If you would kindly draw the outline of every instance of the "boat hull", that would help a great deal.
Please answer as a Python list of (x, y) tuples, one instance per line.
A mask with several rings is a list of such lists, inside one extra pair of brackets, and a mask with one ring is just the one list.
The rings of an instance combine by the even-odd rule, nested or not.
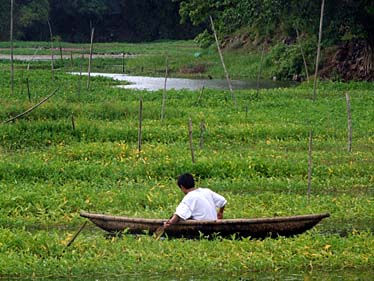
[[(181, 221), (167, 229), (164, 233), (169, 237), (179, 237), (194, 238), (204, 236), (217, 236), (228, 237), (232, 236), (239, 237), (262, 238), (283, 236), (287, 237), (300, 234), (312, 228), (319, 223), (322, 219), (331, 216), (327, 213), (319, 214), (282, 217), (247, 219), (226, 219), (214, 221), (199, 221), (193, 220)], [(124, 232), (134, 234), (153, 234), (162, 227), (166, 219), (154, 219), (132, 218), (120, 216), (115, 216), (82, 212), (81, 211), (80, 216), (87, 218), (97, 226), (106, 231), (111, 233)]]

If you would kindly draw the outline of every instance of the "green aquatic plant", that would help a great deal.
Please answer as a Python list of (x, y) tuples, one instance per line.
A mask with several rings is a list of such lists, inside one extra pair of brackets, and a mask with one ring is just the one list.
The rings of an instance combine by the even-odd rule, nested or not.
[[(58, 86), (60, 91), (47, 102), (29, 114), (13, 122), (0, 124), (0, 267), (0, 277), (74, 277), (95, 274), (109, 278), (123, 275), (147, 276), (150, 272), (168, 275), (189, 271), (194, 279), (205, 273), (219, 270), (222, 276), (250, 278), (256, 272), (277, 272), (326, 270), (331, 271), (356, 270), (369, 272), (373, 266), (373, 178), (372, 174), (374, 131), (372, 83), (319, 83), (319, 98), (313, 104), (310, 99), (311, 85), (303, 84), (293, 88), (262, 89), (257, 97), (255, 89), (237, 91), (238, 110), (234, 108), (227, 91), (206, 89), (200, 101), (200, 91), (168, 91), (165, 106), (165, 119), (160, 121), (162, 91), (150, 92), (115, 88), (118, 83), (106, 78), (92, 77), (91, 92), (84, 89), (85, 78), (68, 74), (66, 67), (55, 72), (55, 82), (50, 81), (49, 63), (32, 63), (29, 73), (25, 71), (25, 63), (16, 63), (16, 95), (9, 95), (9, 64), (3, 60), (0, 64), (0, 120), (4, 121), (28, 109)], [(79, 215), (80, 210), (136, 217), (168, 218), (183, 196), (175, 185), (176, 175), (188, 171), (194, 174), (199, 185), (214, 188), (228, 199), (227, 218), (250, 218), (330, 212), (332, 216), (312, 230), (298, 237), (259, 240), (241, 239), (222, 239), (176, 240), (168, 239), (157, 241), (151, 237), (126, 235), (105, 239), (102, 231), (88, 225), (70, 247), (65, 247), (84, 221)], [(115, 51), (127, 49), (158, 56), (167, 43), (146, 45), (109, 45)], [(351, 95), (353, 126), (353, 152), (347, 152), (347, 122), (345, 96), (347, 90)], [(308, 141), (310, 128), (314, 129), (312, 189), (311, 198), (307, 199)], [(168, 55), (182, 56), (186, 62), (196, 49), (190, 42), (173, 42), (171, 46), (186, 46), (182, 49), (174, 49)], [(143, 101), (142, 152), (137, 149), (140, 96)], [(189, 117), (192, 121), (196, 162), (192, 163), (189, 149), (188, 128)], [(29, 100), (25, 83), (26, 72), (29, 78), (31, 100)], [(171, 68), (178, 69), (178, 63), (171, 58)], [(150, 60), (155, 66), (166, 60)], [(205, 132), (201, 134), (201, 121), (205, 123)], [(201, 58), (207, 59), (212, 54), (202, 54)], [(199, 144), (201, 135), (204, 140), (203, 148)], [(102, 60), (101, 65), (114, 61)], [(242, 73), (238, 67), (234, 72)]]

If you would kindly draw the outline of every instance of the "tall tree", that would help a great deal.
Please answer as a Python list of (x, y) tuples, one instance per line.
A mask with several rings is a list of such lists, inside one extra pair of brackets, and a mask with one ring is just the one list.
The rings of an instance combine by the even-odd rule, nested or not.
[(17, 18), (17, 22), (15, 23), (16, 35), (18, 39), (29, 40), (43, 40), (43, 34), (48, 34), (47, 23), (49, 15), (49, 0), (33, 0), (29, 1), (25, 0), (17, 0), (15, 7), (15, 14)]

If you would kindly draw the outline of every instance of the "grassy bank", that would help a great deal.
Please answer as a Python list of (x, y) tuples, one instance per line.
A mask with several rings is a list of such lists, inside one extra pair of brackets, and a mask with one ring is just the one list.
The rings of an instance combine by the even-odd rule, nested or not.
[[(91, 71), (117, 73), (122, 73), (123, 69), (128, 74), (137, 75), (164, 76), (166, 67), (166, 59), (168, 66), (168, 72), (170, 77), (212, 77), (217, 79), (224, 78), (221, 62), (214, 46), (208, 49), (201, 49), (192, 41), (176, 41), (161, 42), (140, 44), (123, 43), (95, 43), (93, 47), (93, 55), (107, 55), (107, 57), (96, 58)], [(90, 49), (90, 44), (83, 44), (61, 43), (61, 50), (59, 44), (54, 44), (53, 54), (55, 63), (55, 68), (67, 71), (80, 71), (81, 67), (87, 72)], [(255, 52), (250, 52), (237, 50), (225, 53), (225, 60), (232, 79), (257, 78), (258, 74), (260, 55)], [(14, 55), (27, 55), (35, 60), (31, 63), (31, 68), (47, 68), (50, 62), (40, 61), (36, 61), (39, 55), (51, 57), (50, 43), (46, 42), (16, 42), (14, 46)], [(8, 42), (0, 42), (0, 54), (6, 55), (10, 53)], [(271, 68), (266, 65), (262, 67), (262, 77), (266, 79), (271, 79), (270, 72)], [(25, 69), (28, 62), (24, 62), (20, 67)], [(61, 55), (65, 58), (61, 61)], [(82, 54), (85, 58), (82, 60)]]
[[(0, 157), (0, 276), (45, 277), (72, 276), (149, 276), (174, 276), (178, 273), (191, 272), (185, 279), (214, 276), (213, 272), (219, 272), (218, 280), (232, 276), (250, 278), (256, 272), (350, 271), (370, 272), (373, 267), (373, 238), (374, 198), (373, 180), (374, 146), (373, 85), (366, 83), (320, 83), (317, 101), (311, 101), (312, 87), (306, 84), (291, 88), (262, 90), (258, 96), (255, 89), (235, 92), (238, 103), (237, 109), (227, 91), (205, 89), (201, 100), (199, 91), (167, 91), (165, 120), (160, 121), (162, 91), (150, 92), (113, 88), (117, 82), (93, 76), (90, 92), (85, 89), (86, 78), (66, 74), (70, 69), (68, 59), (56, 72), (52, 83), (48, 62), (32, 62), (30, 72), (25, 70), (26, 62), (16, 63), (15, 95), (9, 95), (9, 62), (0, 62), (0, 120), (6, 120), (26, 110), (58, 87), (58, 93), (36, 110), (15, 122), (1, 124)], [(193, 173), (201, 186), (208, 186), (222, 194), (228, 199), (226, 218), (257, 217), (329, 212), (332, 216), (306, 234), (287, 239), (243, 240), (220, 239), (210, 240), (156, 240), (147, 236), (106, 239), (100, 230), (90, 227), (83, 231), (71, 247), (66, 249), (65, 245), (83, 222), (79, 215), (80, 210), (149, 218), (168, 218), (183, 196), (175, 184), (175, 176), (187, 171)], [(196, 58), (192, 55), (199, 50), (189, 42), (164, 42), (151, 45), (133, 45), (134, 50), (143, 50), (145, 57), (154, 55), (154, 60), (133, 57), (126, 62), (128, 69), (141, 69), (142, 61), (149, 63), (144, 69), (156, 69), (153, 74), (164, 71), (165, 53), (172, 57), (171, 64), (176, 69), (184, 68), (191, 62), (197, 65), (204, 59), (212, 65), (219, 65), (214, 52)], [(313, 130), (313, 169), (311, 198), (307, 199), (308, 146), (309, 130)], [(352, 152), (347, 151), (347, 133), (346, 92), (350, 93), (353, 122), (353, 137)], [(139, 98), (143, 101), (143, 135), (141, 152), (137, 150)], [(192, 163), (188, 140), (188, 118), (192, 119), (196, 163)], [(97, 70), (113, 65), (121, 65), (121, 60), (101, 59), (93, 62)], [(31, 95), (28, 99), (25, 77), (29, 78)], [(241, 73), (241, 68), (232, 64), (232, 73)], [(118, 45), (118, 52), (131, 45)], [(237, 54), (227, 54), (228, 63)], [(203, 74), (214, 75), (214, 67)], [(201, 132), (201, 122), (205, 123), (205, 130)]]

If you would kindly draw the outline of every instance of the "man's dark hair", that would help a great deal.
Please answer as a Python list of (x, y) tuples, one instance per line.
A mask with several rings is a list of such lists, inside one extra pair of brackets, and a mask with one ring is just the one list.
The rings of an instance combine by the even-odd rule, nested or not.
[(177, 184), (181, 189), (182, 185), (184, 187), (187, 189), (193, 188), (195, 187), (195, 183), (194, 179), (192, 175), (188, 173), (184, 173), (186, 174), (183, 174), (178, 177)]

